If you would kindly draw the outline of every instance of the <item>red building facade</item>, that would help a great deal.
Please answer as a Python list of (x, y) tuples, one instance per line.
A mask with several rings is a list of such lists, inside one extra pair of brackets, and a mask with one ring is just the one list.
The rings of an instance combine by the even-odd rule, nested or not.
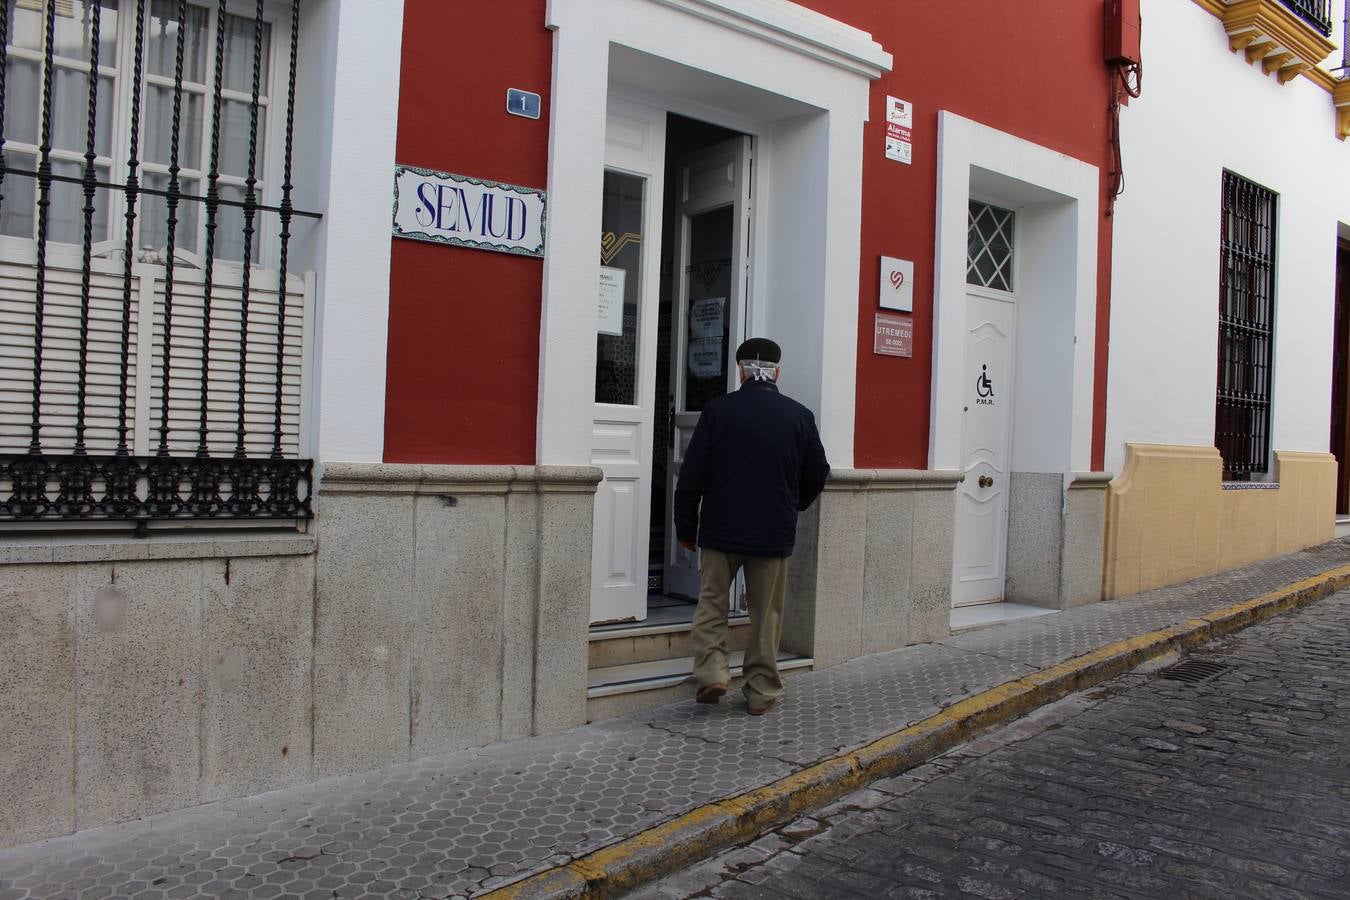
[[(858, 353), (854, 464), (860, 467), (927, 468), (929, 456), (938, 109), (948, 110), (1099, 167), (1104, 211), (1110, 156), (1106, 112), (1112, 80), (1103, 59), (1102, 4), (1041, 0), (1013, 6), (965, 0), (942, 4), (896, 4), (878, 0), (811, 0), (804, 5), (869, 33), (894, 56), (894, 67), (872, 84), (861, 165), (862, 209), (859, 347), (870, 347), (880, 255), (915, 261), (914, 357), (904, 360)], [(540, 261), (397, 240), (393, 241), (385, 459), (390, 462), (530, 464), (534, 462), (542, 274)], [(408, 0), (405, 12), (397, 161), (406, 164), (547, 189), (553, 35), (547, 27), (545, 0), (498, 4), (453, 4)], [(1101, 466), (1111, 244), (1110, 218), (1100, 216), (1092, 462)], [(917, 109), (912, 165), (898, 164), (884, 156), (886, 96), (905, 97)], [(508, 116), (502, 103), (508, 86), (538, 92), (544, 100), (540, 120)], [(447, 54), (453, 58), (453, 78), (446, 75)]]
[[(325, 492), (346, 496), (346, 477), (422, 498), (404, 518), (422, 536), (432, 507), (448, 530), (441, 547), (419, 549), (410, 563), (420, 584), (436, 559), (483, 561), (503, 516), (506, 547), (525, 546), (539, 582), (520, 598), (539, 630), (530, 645), (536, 732), (676, 698), (698, 562), (674, 541), (669, 502), (685, 443), (707, 398), (735, 388), (730, 350), (746, 336), (767, 335), (785, 347), (783, 390), (814, 410), (835, 475), (819, 503), (802, 515), (783, 642), (792, 666), (817, 667), (946, 635), (970, 607), (1002, 601), (1059, 609), (1100, 599), (1106, 480), (1101, 472), (1111, 247), (1109, 102), (1116, 75), (1104, 59), (1106, 4), (1040, 0), (1010, 7), (965, 0), (938, 5), (826, 0), (762, 4), (743, 0), (534, 0), (492, 5), (406, 0), (396, 150), (400, 184), (391, 257), (382, 469), (325, 477)], [(453, 226), (491, 212), (479, 189), (540, 204), (543, 247), (467, 245)], [(419, 503), (470, 495), (502, 506), (482, 521)], [(427, 178), (459, 195), (449, 231), (434, 222)], [(486, 590), (504, 595), (503, 622), (512, 622), (512, 565), (503, 559)], [(566, 495), (565, 553), (549, 535), (549, 504)], [(537, 96), (537, 118), (508, 105), (508, 90)], [(503, 708), (497, 735), (522, 733)]]

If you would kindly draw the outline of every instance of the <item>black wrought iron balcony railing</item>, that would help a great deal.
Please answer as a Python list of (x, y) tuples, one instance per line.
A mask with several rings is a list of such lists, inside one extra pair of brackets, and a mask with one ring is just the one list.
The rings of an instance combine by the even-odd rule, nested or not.
[(1341, 65), (1336, 69), (1342, 79), (1350, 80), (1350, 0), (1345, 0), (1345, 6), (1343, 18), (1342, 54)]
[(1331, 0), (1281, 0), (1294, 14), (1314, 28), (1325, 37), (1330, 37), (1333, 29), (1331, 14)]

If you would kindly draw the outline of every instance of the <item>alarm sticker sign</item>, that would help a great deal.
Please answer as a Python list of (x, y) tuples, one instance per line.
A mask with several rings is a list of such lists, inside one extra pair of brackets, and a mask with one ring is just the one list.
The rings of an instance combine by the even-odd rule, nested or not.
[(912, 134), (914, 115), (912, 103), (888, 95), (887, 101), (886, 136), (886, 154), (888, 158), (905, 164), (911, 164), (913, 143)]

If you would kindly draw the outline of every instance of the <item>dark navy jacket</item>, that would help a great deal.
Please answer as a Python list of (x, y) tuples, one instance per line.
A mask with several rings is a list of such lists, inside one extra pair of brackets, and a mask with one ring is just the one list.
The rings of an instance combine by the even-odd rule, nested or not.
[(739, 390), (706, 403), (687, 449), (674, 496), (674, 517), (678, 538), (710, 549), (745, 555), (787, 557), (793, 552), (798, 512), (807, 508), (820, 493), (830, 470), (813, 416), (807, 408), (780, 393), (772, 382), (746, 381)]

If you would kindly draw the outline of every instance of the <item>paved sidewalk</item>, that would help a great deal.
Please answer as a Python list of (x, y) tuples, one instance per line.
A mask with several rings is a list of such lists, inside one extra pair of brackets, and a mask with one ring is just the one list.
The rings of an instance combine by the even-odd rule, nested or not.
[(968, 633), (794, 677), (779, 708), (764, 718), (747, 717), (742, 700), (709, 708), (688, 702), (572, 730), (560, 735), (514, 742), (202, 807), (0, 851), (0, 900), (12, 897), (448, 897), (478, 894), (574, 859), (710, 802), (768, 784), (841, 751), (854, 748), (927, 718), (957, 701), (1113, 642), (1179, 623), (1349, 563), (1350, 541), (1339, 541), (1227, 573), (1117, 601)]

